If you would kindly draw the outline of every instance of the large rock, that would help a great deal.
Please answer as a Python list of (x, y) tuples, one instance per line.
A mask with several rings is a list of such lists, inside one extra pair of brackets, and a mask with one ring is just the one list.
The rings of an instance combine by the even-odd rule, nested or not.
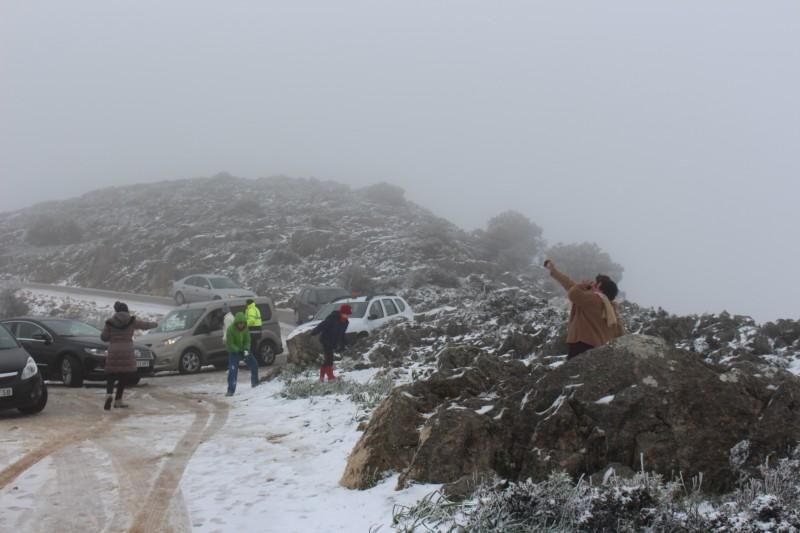
[[(535, 364), (528, 366), (511, 359), (505, 361), (480, 353), (473, 357), (460, 346), (440, 353), (440, 371), (425, 381), (395, 389), (384, 404), (391, 407), (401, 402), (406, 412), (417, 412), (419, 416), (394, 416), (394, 410), (382, 407), (375, 412), (366, 432), (353, 451), (341, 482), (348, 487), (363, 488), (380, 479), (379, 471), (401, 470), (400, 485), (415, 482), (453, 483), (470, 475), (497, 474), (508, 479), (543, 479), (554, 471), (565, 471), (576, 477), (602, 472), (610, 463), (659, 473), (670, 479), (681, 474), (685, 480), (702, 473), (702, 490), (715, 493), (730, 491), (741, 470), (754, 469), (770, 455), (780, 455), (800, 441), (800, 379), (786, 372), (746, 362), (733, 369), (704, 363), (696, 354), (668, 347), (660, 338), (629, 335), (599, 349), (592, 350), (553, 368)], [(403, 435), (404, 454), (393, 453), (394, 435)], [(415, 439), (413, 454), (406, 448)]]

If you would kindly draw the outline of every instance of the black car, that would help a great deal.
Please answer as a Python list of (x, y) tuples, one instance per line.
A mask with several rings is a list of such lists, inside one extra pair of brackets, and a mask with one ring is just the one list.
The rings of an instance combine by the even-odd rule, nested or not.
[(299, 325), (312, 319), (322, 306), (339, 298), (352, 296), (350, 292), (342, 288), (336, 287), (302, 287), (298, 293), (289, 300), (289, 305), (294, 311), (295, 322)]
[[(6, 326), (27, 351), (31, 354), (42, 371), (45, 379), (59, 380), (72, 387), (80, 387), (84, 380), (105, 380), (104, 373), (108, 344), (100, 339), (101, 331), (90, 325), (76, 320), (45, 317), (18, 317), (0, 321)], [(139, 376), (130, 384), (138, 383), (140, 376), (153, 374), (154, 358), (152, 351), (142, 345), (134, 345)]]
[(0, 325), (0, 409), (16, 409), (25, 414), (32, 414), (40, 412), (46, 406), (48, 395), (44, 380), (34, 360), (16, 340), (6, 328)]

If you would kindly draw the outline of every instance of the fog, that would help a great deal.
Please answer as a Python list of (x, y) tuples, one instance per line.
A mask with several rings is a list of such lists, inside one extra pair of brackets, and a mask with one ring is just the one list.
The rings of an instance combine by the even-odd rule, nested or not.
[(337, 180), (357, 186), (384, 180), (406, 188), (407, 197), (468, 229), (484, 226), (489, 217), (512, 208), (540, 224), (549, 243), (595, 241), (626, 269), (621, 285), (630, 299), (679, 313), (729, 310), (762, 320), (800, 317), (800, 283), (796, 280), (800, 135), (800, 3), (794, 1), (610, 2), (454, 1), (328, 1), (264, 2), (188, 0), (122, 2), (1, 0), (0, 9), (0, 210), (10, 210), (104, 186), (208, 175), (224, 170), (243, 178), (280, 174)]

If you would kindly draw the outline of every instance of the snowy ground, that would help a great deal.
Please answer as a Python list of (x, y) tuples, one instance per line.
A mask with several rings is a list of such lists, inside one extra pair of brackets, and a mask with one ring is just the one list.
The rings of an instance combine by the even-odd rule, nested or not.
[[(343, 396), (327, 396), (293, 400), (282, 399), (277, 395), (283, 386), (280, 382), (270, 382), (253, 390), (242, 380), (240, 388), (232, 402), (232, 409), (226, 426), (196, 451), (185, 474), (182, 489), (186, 498), (193, 531), (210, 532), (241, 531), (312, 532), (389, 530), (393, 506), (398, 503), (408, 505), (439, 486), (416, 486), (404, 491), (395, 491), (396, 475), (370, 490), (358, 491), (345, 489), (338, 484), (348, 456), (360, 435), (356, 428), (358, 407)], [(361, 371), (343, 375), (344, 379), (362, 381), (369, 379), (374, 371)], [(209, 394), (223, 395), (220, 386), (208, 388)]]
[[(41, 415), (25, 417), (6, 411), (0, 415), (0, 531), (188, 531), (211, 532), (246, 531), (314, 532), (390, 530), (393, 506), (411, 504), (439, 486), (417, 486), (395, 492), (396, 475), (368, 491), (352, 491), (338, 485), (349, 454), (361, 434), (357, 429), (360, 408), (345, 396), (331, 395), (291, 400), (279, 396), (285, 382), (276, 379), (251, 389), (247, 370), (242, 367), (236, 396), (225, 398), (226, 372), (206, 371), (193, 376), (166, 375), (149, 378), (128, 393), (132, 409), (106, 412), (101, 409), (104, 389), (96, 383), (76, 390), (50, 383), (50, 401)], [(33, 314), (59, 314), (65, 310), (82, 315), (109, 316), (115, 298), (70, 294), (38, 289), (24, 291)], [(127, 300), (132, 310), (149, 319), (162, 317), (172, 307)], [(374, 369), (340, 374), (346, 380), (365, 382), (373, 376)], [(293, 327), (282, 323), (283, 338)]]

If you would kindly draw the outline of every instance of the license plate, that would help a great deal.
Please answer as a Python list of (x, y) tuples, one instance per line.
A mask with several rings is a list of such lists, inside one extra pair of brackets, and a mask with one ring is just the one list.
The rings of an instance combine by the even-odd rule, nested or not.
[(137, 367), (144, 367), (146, 368), (150, 366), (150, 362), (146, 360), (141, 360), (137, 361)]
[(13, 389), (11, 388), (0, 388), (0, 397), (8, 397), (13, 396)]

